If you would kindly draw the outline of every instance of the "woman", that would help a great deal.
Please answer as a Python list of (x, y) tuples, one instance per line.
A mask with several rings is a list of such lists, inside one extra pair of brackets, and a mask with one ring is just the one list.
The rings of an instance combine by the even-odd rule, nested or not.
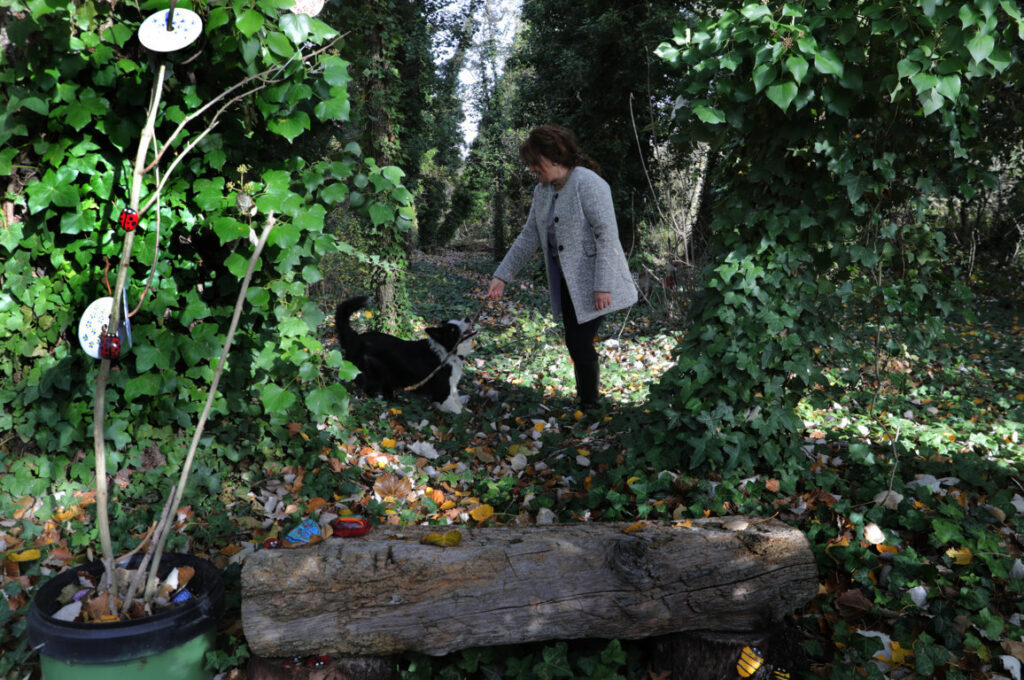
[(526, 224), (495, 272), (488, 289), (487, 300), (501, 298), (505, 287), (540, 247), (544, 255), (554, 316), (563, 318), (566, 344), (574, 367), (579, 405), (584, 412), (599, 408), (599, 364), (594, 339), (604, 315), (630, 306), (637, 301), (637, 292), (621, 246), (609, 186), (597, 173), (597, 165), (582, 152), (572, 131), (556, 126), (544, 126), (533, 129), (520, 147), (520, 156), (538, 178)]

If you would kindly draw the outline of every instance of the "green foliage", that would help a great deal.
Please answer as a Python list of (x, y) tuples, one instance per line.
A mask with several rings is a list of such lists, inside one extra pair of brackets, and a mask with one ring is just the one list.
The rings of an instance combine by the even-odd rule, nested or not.
[[(110, 383), (107, 431), (111, 471), (137, 466), (147, 451), (156, 450), (173, 463), (181, 460), (181, 432), (191, 429), (201, 409), (249, 256), (251, 235), (269, 218), (276, 222), (253, 283), (203, 447), (234, 462), (286, 450), (300, 459), (315, 454), (316, 424), (346, 408), (347, 393), (334, 374), (351, 377), (351, 367), (317, 338), (324, 315), (307, 297), (308, 287), (320, 280), (320, 258), (347, 246), (323, 232), (327, 212), (345, 205), (378, 229), (408, 230), (412, 222), (411, 194), (401, 185), (402, 171), (363, 157), (357, 144), (344, 145), (336, 155), (306, 158), (286, 152), (291, 142), (320, 127), (349, 119), (349, 64), (337, 32), (322, 21), (280, 10), (280, 2), (263, 0), (250, 6), (191, 5), (204, 18), (203, 48), (194, 59), (171, 63), (157, 120), (157, 141), (174, 153), (156, 164), (161, 173), (143, 178), (144, 212), (129, 277), (128, 295), (132, 308), (143, 294), (150, 266), (156, 260), (152, 286), (132, 324), (134, 347), (125, 350)], [(77, 322), (88, 302), (105, 294), (104, 259), (116, 259), (122, 243), (115, 221), (128, 193), (131, 154), (141, 129), (155, 62), (133, 36), (145, 14), (130, 6), (15, 3), (0, 71), (0, 165), (16, 220), (2, 225), (0, 283), (0, 393), (6, 491), (18, 495), (87, 485), (89, 477), (73, 454), (87, 446), (97, 365), (77, 348)], [(288, 436), (289, 422), (309, 429), (309, 439)], [(253, 211), (239, 209), (242, 193), (252, 197)], [(38, 450), (40, 456), (7, 454)]]
[[(651, 405), (665, 425), (652, 432), (651, 459), (665, 464), (683, 449), (691, 467), (740, 468), (777, 467), (799, 450), (795, 406), (805, 393), (826, 397), (830, 391), (815, 353), (826, 350), (900, 353), (882, 342), (887, 329), (903, 326), (911, 338), (938, 338), (942, 318), (953, 310), (944, 234), (930, 226), (934, 203), (988, 181), (983, 158), (972, 158), (986, 132), (980, 111), (1001, 77), (1021, 68), (1010, 47), (1023, 29), (1012, 2), (977, 12), (972, 4), (907, 6), (887, 1), (841, 8), (810, 0), (775, 7), (758, 3), (718, 12), (691, 25), (677, 25), (674, 41), (659, 46), (658, 56), (684, 70), (677, 83), (677, 142), (684, 147), (705, 140), (719, 156), (711, 260), (705, 273), (705, 285), (690, 312), (694, 330), (678, 349), (679, 366), (664, 378)], [(873, 346), (852, 346), (840, 323), (844, 307), (856, 305), (871, 310), (867, 320), (877, 339)]]

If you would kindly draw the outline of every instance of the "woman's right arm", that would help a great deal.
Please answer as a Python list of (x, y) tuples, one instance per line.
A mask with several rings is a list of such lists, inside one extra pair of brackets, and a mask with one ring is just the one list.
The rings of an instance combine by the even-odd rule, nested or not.
[(494, 286), (495, 279), (500, 282), (503, 290), (505, 282), (511, 281), (519, 271), (529, 260), (541, 245), (539, 239), (534, 210), (534, 201), (531, 206), (528, 218), (519, 235), (513, 243), (495, 272), (488, 293), (489, 298)]

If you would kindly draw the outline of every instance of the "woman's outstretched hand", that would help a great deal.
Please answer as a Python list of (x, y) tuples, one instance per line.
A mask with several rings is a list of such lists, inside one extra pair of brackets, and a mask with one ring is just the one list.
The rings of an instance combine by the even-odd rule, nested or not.
[(491, 282), (490, 282), (486, 297), (487, 300), (496, 300), (502, 297), (505, 286), (505, 282), (497, 278), (492, 278)]

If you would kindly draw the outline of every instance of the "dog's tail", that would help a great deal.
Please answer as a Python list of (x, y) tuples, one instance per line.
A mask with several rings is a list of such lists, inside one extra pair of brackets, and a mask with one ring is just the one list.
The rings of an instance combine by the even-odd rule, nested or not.
[(366, 296), (356, 296), (339, 303), (336, 309), (335, 326), (339, 343), (343, 350), (353, 346), (353, 342), (358, 342), (358, 334), (351, 328), (350, 321), (351, 316), (357, 311), (365, 307), (368, 299)]

